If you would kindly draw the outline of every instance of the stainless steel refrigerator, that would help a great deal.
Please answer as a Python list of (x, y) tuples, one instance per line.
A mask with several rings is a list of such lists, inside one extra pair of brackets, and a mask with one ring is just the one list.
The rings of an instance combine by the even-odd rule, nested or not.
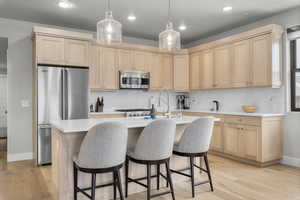
[(48, 66), (38, 66), (38, 105), (38, 123), (37, 146), (37, 165), (51, 164), (51, 121), (55, 120), (80, 119), (84, 119), (88, 118), (88, 92), (89, 74), (87, 68), (71, 68)]

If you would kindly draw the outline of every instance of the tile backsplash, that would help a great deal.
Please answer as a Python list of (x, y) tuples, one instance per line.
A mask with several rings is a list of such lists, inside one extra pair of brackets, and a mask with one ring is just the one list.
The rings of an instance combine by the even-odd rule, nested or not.
[(229, 112), (242, 112), (241, 105), (255, 105), (257, 108), (257, 112), (270, 113), (283, 113), (285, 110), (284, 88), (277, 89), (267, 88), (248, 88), (246, 89), (230, 89), (220, 90), (200, 91), (196, 91), (190, 92), (190, 96), (194, 101), (191, 106), (191, 109), (200, 110), (209, 110), (212, 106), (212, 101), (217, 99), (220, 103), (220, 111)]
[[(212, 101), (217, 99), (220, 103), (220, 111), (229, 112), (242, 112), (241, 105), (253, 105), (257, 106), (257, 112), (270, 113), (283, 113), (285, 110), (284, 88), (277, 89), (267, 88), (255, 88), (251, 89), (247, 88), (248, 89), (229, 89), (221, 90), (199, 91), (192, 91), (189, 93), (190, 97), (193, 102), (191, 105), (191, 109), (196, 110), (209, 110), (212, 106)], [(89, 104), (95, 104), (97, 97), (104, 97), (104, 111), (112, 111), (119, 108), (150, 108), (151, 97), (158, 111), (167, 111), (167, 92), (157, 92), (151, 91), (149, 92), (137, 90), (118, 90), (120, 91), (108, 92), (90, 92)], [(174, 93), (170, 93), (171, 97), (171, 109), (176, 109), (176, 100), (175, 96), (179, 93), (172, 92)], [(159, 96), (162, 95), (160, 105), (159, 102)]]

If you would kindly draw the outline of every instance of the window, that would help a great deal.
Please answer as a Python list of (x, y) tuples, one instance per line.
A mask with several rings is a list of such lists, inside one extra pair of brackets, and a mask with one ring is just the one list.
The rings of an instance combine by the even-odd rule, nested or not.
[(300, 111), (300, 38), (298, 39), (292, 40), (291, 43), (290, 47), (291, 49), (291, 110), (294, 111)]

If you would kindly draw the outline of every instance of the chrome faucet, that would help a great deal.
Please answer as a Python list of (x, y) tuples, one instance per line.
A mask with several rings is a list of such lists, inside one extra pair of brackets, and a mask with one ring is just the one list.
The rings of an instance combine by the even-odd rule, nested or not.
[(160, 92), (158, 105), (161, 106), (162, 98), (162, 93), (165, 92), (166, 92), (167, 96), (167, 104), (166, 102), (167, 107), (167, 111), (166, 115), (169, 116), (171, 116), (171, 107), (170, 102), (171, 104), (170, 97), (170, 92), (168, 90), (164, 90)]

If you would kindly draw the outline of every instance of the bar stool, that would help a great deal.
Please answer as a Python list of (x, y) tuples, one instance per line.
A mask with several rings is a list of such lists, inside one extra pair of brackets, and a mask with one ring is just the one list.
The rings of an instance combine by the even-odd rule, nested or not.
[[(77, 200), (77, 196), (78, 192), (80, 192), (90, 199), (95, 200), (95, 189), (108, 186), (114, 186), (114, 199), (116, 199), (116, 187), (118, 187), (120, 198), (122, 200), (124, 199), (121, 184), (120, 169), (125, 161), (127, 145), (128, 131), (126, 127), (122, 124), (118, 122), (106, 122), (98, 125), (94, 127), (88, 132), (83, 141), (80, 148), (79, 154), (74, 159), (73, 165), (74, 173), (74, 200)], [(91, 174), (91, 187), (83, 188), (78, 188), (78, 171)], [(113, 176), (113, 183), (111, 183), (100, 185), (96, 185), (96, 175), (100, 173), (108, 173), (111, 172)], [(91, 196), (86, 191), (91, 189)]]
[[(171, 174), (169, 166), (169, 161), (172, 154), (173, 146), (175, 137), (176, 129), (176, 124), (173, 120), (165, 119), (160, 119), (152, 122), (144, 129), (139, 137), (136, 145), (134, 149), (129, 149), (127, 153), (125, 165), (125, 179), (126, 177), (125, 186), (125, 196), (128, 197), (128, 183), (133, 182), (147, 188), (147, 200), (159, 196), (171, 193), (173, 200), (175, 200), (175, 198), (172, 181)], [(147, 166), (147, 177), (145, 177), (134, 179), (128, 177), (129, 169), (129, 161), (130, 161)], [(151, 188), (151, 178), (154, 177), (158, 178), (157, 181), (158, 187), (159, 189), (159, 177), (162, 176), (170, 186), (170, 191), (160, 193), (153, 195), (150, 194)], [(151, 165), (156, 165), (158, 170), (156, 176), (151, 176)], [(166, 176), (161, 173), (159, 169), (161, 164), (165, 164), (167, 174)], [(147, 184), (144, 184), (138, 181), (147, 179)]]
[[(213, 191), (213, 187), (211, 175), (208, 161), (207, 156), (207, 152), (208, 152), (214, 125), (214, 117), (202, 117), (196, 120), (189, 126), (185, 130), (179, 142), (174, 145), (173, 154), (180, 156), (186, 157), (190, 157), (190, 167), (185, 169), (177, 170), (170, 170), (173, 172), (181, 175), (186, 176), (191, 178), (192, 193), (192, 197), (195, 198), (195, 186), (210, 183), (211, 192)], [(195, 184), (194, 181), (194, 167), (195, 167), (207, 173), (209, 180)], [(197, 166), (194, 162), (195, 157), (204, 158), (206, 169), (203, 169), (202, 166)], [(190, 175), (182, 172), (186, 170), (190, 170)]]

